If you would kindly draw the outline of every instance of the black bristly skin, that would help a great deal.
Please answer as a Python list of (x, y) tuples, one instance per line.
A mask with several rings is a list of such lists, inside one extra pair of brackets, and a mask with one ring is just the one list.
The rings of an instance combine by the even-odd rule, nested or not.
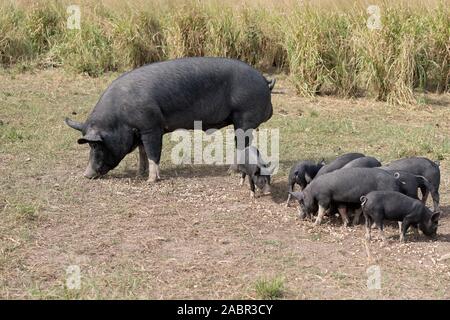
[(382, 231), (383, 229), (383, 220), (398, 221), (402, 222), (402, 227), (400, 239), (404, 240), (409, 226), (418, 226), (421, 231), (427, 236), (434, 237), (437, 231), (439, 218), (440, 214), (431, 212), (421, 201), (407, 196), (399, 192), (385, 191), (373, 191), (361, 198), (362, 202), (363, 213), (366, 219), (366, 227), (370, 226), (371, 222), (375, 222)]
[[(310, 161), (302, 161), (294, 165), (291, 169), (288, 178), (288, 197), (286, 202), (286, 206), (288, 206), (291, 198), (291, 195), (294, 189), (295, 184), (298, 184), (302, 190), (316, 177), (320, 176), (324, 174), (332, 172), (336, 170), (340, 169), (349, 163), (357, 159), (365, 157), (364, 154), (358, 153), (348, 153), (340, 156), (328, 164), (326, 164), (322, 160), (320, 163), (316, 164)], [(305, 217), (305, 213), (300, 213), (301, 217)]]
[(299, 185), (302, 191), (314, 178), (319, 170), (323, 167), (324, 163), (323, 162), (315, 163), (311, 161), (301, 161), (293, 165), (289, 173), (288, 180), (288, 198), (286, 204), (287, 205), (289, 204), (291, 197), (290, 193), (294, 191), (295, 184)]
[(433, 184), (430, 183), (425, 177), (412, 174), (408, 172), (399, 170), (393, 170), (386, 166), (385, 170), (394, 176), (397, 176), (400, 183), (400, 192), (406, 195), (415, 199), (419, 199), (418, 190), (422, 190), (422, 194), (431, 194), (433, 200), (434, 206), (434, 211), (439, 211), (439, 194), (436, 190)]
[(316, 177), (318, 177), (324, 174), (329, 173), (341, 168), (351, 161), (358, 158), (364, 157), (366, 155), (359, 153), (348, 153), (338, 157), (333, 161), (328, 164), (325, 165), (317, 172)]
[[(438, 210), (439, 202), (440, 173), (439, 164), (428, 159), (424, 157), (411, 157), (397, 160), (392, 162), (387, 165), (382, 167), (384, 169), (391, 170), (404, 171), (414, 175), (423, 176), (433, 185), (435, 193), (435, 199), (437, 199), (437, 203), (435, 203), (435, 210)], [(426, 201), (428, 195), (426, 186), (422, 186), (420, 187), (423, 197), (423, 201), (427, 202)]]
[(399, 181), (390, 174), (385, 171), (378, 168), (347, 168), (334, 171), (315, 178), (303, 191), (303, 199), (299, 201), (304, 215), (312, 215), (316, 213), (319, 205), (327, 211), (333, 203), (346, 204), (360, 204), (360, 197), (372, 191), (379, 190), (385, 190), (400, 191)]
[(98, 174), (104, 174), (118, 165), (125, 156), (139, 145), (143, 145), (147, 158), (159, 165), (162, 143), (162, 136), (177, 129), (194, 129), (194, 121), (202, 121), (203, 130), (224, 127), (231, 124), (237, 129), (247, 130), (255, 128), (272, 117), (271, 93), (267, 81), (260, 72), (240, 61), (231, 59), (198, 57), (200, 58), (183, 58), (150, 64), (125, 73), (115, 80), (103, 93), (92, 112), (83, 124), (67, 119), (66, 123), (73, 128), (82, 131), (84, 137), (79, 140), (80, 143), (90, 143), (90, 147), (99, 146), (98, 150), (92, 151), (90, 161)]
[(381, 167), (381, 162), (375, 158), (374, 157), (366, 156), (367, 157), (363, 157), (355, 159), (349, 162), (341, 168), (358, 168), (356, 167), (368, 168)]

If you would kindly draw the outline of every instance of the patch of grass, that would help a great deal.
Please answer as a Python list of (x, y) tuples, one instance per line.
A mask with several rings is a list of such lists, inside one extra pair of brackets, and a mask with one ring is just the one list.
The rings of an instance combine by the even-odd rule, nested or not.
[(6, 142), (14, 143), (22, 141), (28, 138), (28, 135), (24, 133), (24, 132), (13, 127), (4, 125), (0, 125), (0, 141), (3, 141), (2, 140)]
[(284, 286), (284, 279), (280, 277), (275, 277), (277, 278), (267, 279), (265, 278), (257, 280), (255, 284), (256, 294), (259, 299), (278, 299), (283, 297), (285, 289)]
[(33, 221), (37, 219), (38, 217), (38, 206), (37, 206), (33, 204), (20, 203), (16, 203), (15, 206), (16, 212), (19, 219), (26, 221)]
[(264, 240), (264, 244), (276, 247), (280, 247), (282, 243), (282, 242), (278, 240), (268, 239), (266, 240)]
[(319, 113), (317, 111), (313, 110), (312, 109), (309, 113), (310, 117), (315, 118), (319, 116)]
[(315, 232), (317, 233), (312, 233), (309, 235), (309, 239), (312, 241), (320, 241), (322, 237), (322, 234), (319, 232)]

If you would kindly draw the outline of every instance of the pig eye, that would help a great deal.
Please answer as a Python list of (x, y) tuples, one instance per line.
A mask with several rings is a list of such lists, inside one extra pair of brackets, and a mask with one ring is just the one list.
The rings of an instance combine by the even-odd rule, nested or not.
[(95, 150), (98, 149), (98, 145), (99, 147), (98, 143), (89, 143), (90, 147)]

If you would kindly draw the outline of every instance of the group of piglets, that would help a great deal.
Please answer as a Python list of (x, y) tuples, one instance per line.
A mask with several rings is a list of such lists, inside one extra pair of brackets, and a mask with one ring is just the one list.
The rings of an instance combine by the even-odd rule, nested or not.
[[(358, 224), (361, 213), (365, 214), (366, 238), (370, 241), (372, 224), (379, 228), (382, 240), (386, 240), (383, 233), (383, 220), (399, 221), (400, 241), (404, 241), (408, 229), (411, 225), (417, 233), (417, 227), (426, 235), (432, 237), (436, 235), (439, 217), (439, 196), (440, 174), (439, 164), (422, 157), (413, 157), (396, 160), (384, 166), (376, 159), (360, 153), (349, 153), (340, 156), (333, 161), (327, 164), (323, 161), (317, 164), (310, 161), (301, 161), (294, 165), (289, 173), (288, 184), (288, 194), (287, 207), (292, 196), (298, 200), (300, 217), (304, 219), (317, 213), (315, 225), (320, 224), (325, 214), (334, 214), (339, 213), (345, 226), (349, 225), (349, 213), (353, 213), (353, 224)], [(432, 212), (426, 205), (426, 199), (431, 195), (434, 207)], [(302, 191), (294, 192), (294, 187), (297, 183)], [(419, 199), (419, 188), (421, 192), (421, 199)]]

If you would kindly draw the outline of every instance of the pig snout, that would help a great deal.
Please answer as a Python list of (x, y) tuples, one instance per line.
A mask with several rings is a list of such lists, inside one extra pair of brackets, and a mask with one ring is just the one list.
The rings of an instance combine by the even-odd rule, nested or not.
[(268, 184), (264, 185), (264, 186), (262, 190), (262, 193), (265, 195), (269, 195), (271, 192), (271, 188), (269, 184)]
[(92, 167), (91, 164), (89, 164), (86, 169), (84, 173), (84, 177), (85, 177), (89, 179), (94, 179), (100, 176), (99, 175)]
[(307, 214), (300, 208), (302, 207), (299, 207), (298, 211), (300, 219), (303, 220), (305, 220), (307, 218)]

